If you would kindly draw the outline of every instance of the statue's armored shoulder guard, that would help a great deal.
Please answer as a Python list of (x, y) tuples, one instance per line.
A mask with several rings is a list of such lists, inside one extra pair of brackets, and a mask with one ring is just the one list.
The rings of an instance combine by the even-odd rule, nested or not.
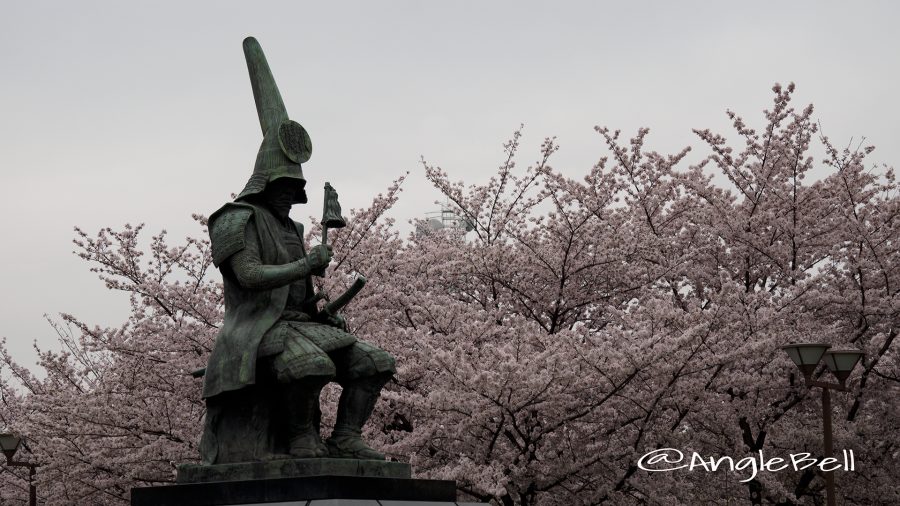
[(213, 263), (217, 267), (226, 262), (229, 257), (245, 248), (245, 229), (248, 222), (255, 212), (255, 208), (251, 204), (239, 203), (228, 203), (210, 216), (209, 225)]

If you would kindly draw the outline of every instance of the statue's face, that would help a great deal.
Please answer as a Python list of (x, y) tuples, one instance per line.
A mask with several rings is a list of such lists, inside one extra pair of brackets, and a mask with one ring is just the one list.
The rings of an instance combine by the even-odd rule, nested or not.
[(263, 195), (266, 200), (274, 209), (286, 211), (290, 209), (291, 205), (297, 202), (297, 193), (303, 190), (304, 182), (291, 178), (279, 178), (267, 184), (266, 188)]

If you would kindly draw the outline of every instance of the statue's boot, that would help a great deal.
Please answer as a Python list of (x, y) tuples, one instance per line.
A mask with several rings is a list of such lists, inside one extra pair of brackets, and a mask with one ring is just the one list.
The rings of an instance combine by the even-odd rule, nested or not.
[(285, 407), (287, 416), (288, 440), (288, 453), (295, 458), (313, 458), (327, 456), (329, 452), (328, 448), (321, 439), (315, 419), (318, 410), (319, 394), (321, 384), (301, 383), (285, 386)]
[(343, 385), (343, 390), (339, 401), (335, 426), (330, 438), (326, 441), (330, 457), (375, 460), (385, 460), (385, 456), (367, 445), (361, 438), (362, 427), (372, 414), (382, 388), (388, 378), (372, 377), (354, 381)]

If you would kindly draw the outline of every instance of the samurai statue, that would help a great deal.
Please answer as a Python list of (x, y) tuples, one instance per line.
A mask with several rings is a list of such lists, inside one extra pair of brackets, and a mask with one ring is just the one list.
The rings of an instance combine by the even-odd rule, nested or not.
[[(311, 141), (304, 127), (290, 120), (260, 44), (250, 36), (243, 45), (263, 137), (251, 178), (236, 199), (213, 213), (209, 219), (213, 264), (220, 269), (224, 283), (225, 317), (206, 367), (203, 390), (207, 411), (200, 451), (205, 464), (269, 460), (281, 458), (315, 458), (322, 457), (384, 460), (385, 456), (369, 447), (361, 438), (361, 429), (373, 411), (381, 390), (395, 372), (395, 360), (386, 352), (348, 333), (344, 318), (330, 310), (317, 310), (318, 295), (314, 293), (312, 275), (322, 276), (332, 257), (332, 249), (324, 243), (305, 249), (303, 225), (288, 218), (291, 205), (307, 203), (306, 182), (301, 167), (311, 156)], [(334, 428), (326, 442), (319, 434), (321, 388), (334, 380), (342, 387)]]

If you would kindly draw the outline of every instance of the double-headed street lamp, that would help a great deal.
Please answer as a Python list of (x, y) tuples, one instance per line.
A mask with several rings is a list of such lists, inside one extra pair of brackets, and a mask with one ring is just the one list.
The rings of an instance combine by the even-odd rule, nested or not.
[[(832, 427), (832, 414), (830, 390), (847, 391), (845, 383), (852, 371), (863, 355), (860, 350), (830, 350), (831, 345), (823, 343), (802, 343), (786, 345), (782, 347), (802, 372), (807, 387), (822, 387), (823, 426), (824, 438), (824, 458), (833, 458)], [(839, 381), (839, 383), (830, 383), (811, 379), (823, 356), (827, 367)], [(824, 471), (826, 482), (826, 498), (828, 506), (836, 506), (834, 471)]]
[(37, 465), (30, 463), (12, 460), (15, 454), (20, 447), (24, 445), (24, 439), (9, 433), (0, 434), (0, 447), (5, 455), (8, 466), (29, 467), (29, 506), (36, 506), (36, 489), (34, 483), (35, 472)]

